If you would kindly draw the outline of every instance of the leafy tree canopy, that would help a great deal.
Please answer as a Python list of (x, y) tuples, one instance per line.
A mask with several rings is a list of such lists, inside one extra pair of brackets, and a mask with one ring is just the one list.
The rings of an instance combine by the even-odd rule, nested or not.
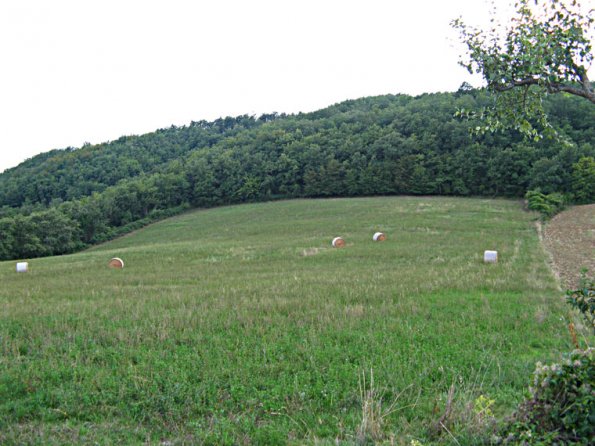
[(486, 82), (488, 90), (494, 94), (494, 104), (478, 112), (460, 111), (463, 116), (481, 118), (481, 124), (474, 128), (475, 133), (491, 132), (507, 128), (513, 128), (534, 139), (540, 139), (543, 134), (555, 134), (543, 106), (543, 99), (546, 95), (563, 92), (584, 98), (595, 104), (595, 90), (586, 73), (593, 59), (591, 37), (594, 21), (593, 10), (584, 13), (580, 4), (575, 0), (568, 2), (557, 0), (518, 0), (515, 4), (516, 12), (507, 26), (497, 25), (493, 19), (494, 26), (488, 30), (482, 30), (468, 25), (460, 18), (450, 24), (460, 32), (461, 39), (468, 49), (460, 63), (471, 73), (480, 73)]

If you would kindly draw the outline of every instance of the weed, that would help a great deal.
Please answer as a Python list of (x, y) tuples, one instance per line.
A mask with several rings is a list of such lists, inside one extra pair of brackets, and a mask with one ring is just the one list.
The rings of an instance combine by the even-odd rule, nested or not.
[(386, 391), (378, 388), (374, 381), (374, 376), (373, 369), (370, 369), (369, 378), (366, 380), (366, 372), (361, 372), (359, 379), (359, 392), (361, 407), (361, 419), (356, 436), (358, 443), (364, 444), (370, 441), (377, 442), (385, 438), (386, 432), (386, 419), (393, 413), (402, 408), (398, 407), (399, 398), (407, 388), (394, 397), (392, 402), (386, 407), (383, 406), (386, 395)]

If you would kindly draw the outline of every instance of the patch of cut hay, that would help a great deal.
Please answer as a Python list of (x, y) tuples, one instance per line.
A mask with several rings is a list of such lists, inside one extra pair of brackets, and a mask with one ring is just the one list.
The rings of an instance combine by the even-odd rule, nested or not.
[(301, 256), (304, 257), (316, 255), (320, 252), (321, 252), (322, 248), (314, 247), (310, 248), (307, 248), (301, 251)]
[(354, 305), (349, 305), (344, 308), (344, 313), (346, 317), (359, 318), (363, 317), (365, 313), (365, 309), (363, 305), (361, 304), (356, 304)]

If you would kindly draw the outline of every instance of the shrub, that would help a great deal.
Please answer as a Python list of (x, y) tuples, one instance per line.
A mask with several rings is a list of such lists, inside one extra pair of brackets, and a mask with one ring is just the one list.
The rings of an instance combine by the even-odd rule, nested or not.
[(567, 297), (567, 301), (570, 305), (579, 310), (591, 328), (595, 333), (595, 289), (593, 277), (589, 278), (588, 279), (586, 271), (582, 271), (581, 276), (580, 286), (578, 290), (568, 290), (566, 293)]
[(526, 193), (525, 197), (527, 201), (529, 209), (537, 211), (541, 213), (543, 218), (550, 218), (564, 209), (565, 205), (565, 199), (563, 195), (559, 193), (553, 193), (545, 195), (538, 190), (531, 190)]
[(594, 355), (595, 349), (590, 348), (585, 350), (575, 350), (562, 363), (549, 366), (538, 363), (534, 375), (529, 397), (520, 406), (507, 430), (504, 441), (505, 444), (523, 445), (581, 445), (594, 444), (595, 438), (595, 366)]

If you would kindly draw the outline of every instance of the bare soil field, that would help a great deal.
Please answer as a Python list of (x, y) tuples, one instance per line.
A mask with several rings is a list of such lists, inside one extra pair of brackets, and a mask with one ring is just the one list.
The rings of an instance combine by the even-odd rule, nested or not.
[(576, 206), (555, 216), (552, 220), (546, 223), (543, 233), (543, 243), (552, 258), (554, 270), (560, 279), (561, 285), (564, 289), (575, 289), (579, 283), (580, 272), (582, 268), (588, 268), (590, 276), (595, 273), (595, 203), (590, 205)]

